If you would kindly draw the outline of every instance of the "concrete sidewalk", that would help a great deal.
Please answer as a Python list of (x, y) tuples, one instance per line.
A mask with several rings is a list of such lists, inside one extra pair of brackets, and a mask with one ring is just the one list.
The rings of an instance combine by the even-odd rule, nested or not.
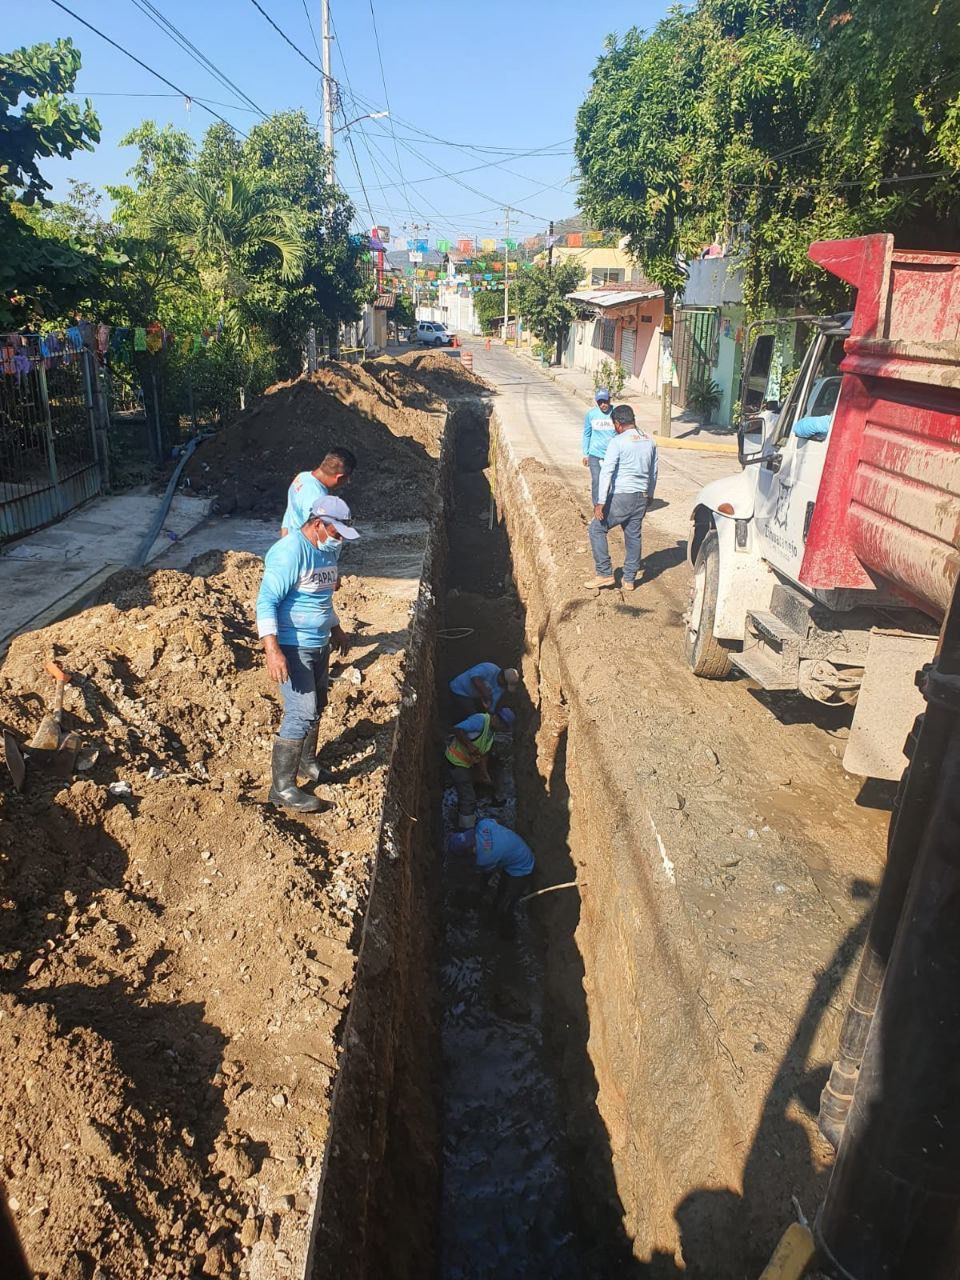
[[(102, 497), (89, 502), (50, 527), (35, 532), (4, 548), (0, 555), (0, 597), (5, 605), (0, 623), (0, 651), (5, 650), (13, 637), (22, 632), (42, 628), (94, 598), (105, 578), (133, 560), (161, 505), (162, 496), (143, 489), (131, 493)], [(211, 500), (177, 494), (147, 560), (154, 560), (203, 521), (212, 507)]]
[[(503, 348), (530, 365), (586, 406), (594, 401), (594, 382), (591, 374), (555, 366), (542, 366), (525, 348), (516, 353), (510, 348)], [(695, 442), (703, 447), (714, 442), (724, 447), (735, 441), (735, 433), (728, 427), (701, 424), (688, 418), (686, 410), (673, 406), (671, 410), (671, 428), (670, 439), (685, 442)], [(627, 404), (633, 407), (638, 424), (651, 434), (660, 436), (662, 426), (660, 398), (626, 388), (614, 401)]]

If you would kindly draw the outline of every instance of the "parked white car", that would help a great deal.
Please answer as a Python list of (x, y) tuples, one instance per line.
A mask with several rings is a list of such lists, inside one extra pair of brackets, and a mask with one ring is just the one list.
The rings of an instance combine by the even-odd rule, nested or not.
[(419, 321), (417, 325), (416, 339), (419, 343), (430, 346), (450, 346), (453, 342), (453, 336), (443, 323), (428, 321)]

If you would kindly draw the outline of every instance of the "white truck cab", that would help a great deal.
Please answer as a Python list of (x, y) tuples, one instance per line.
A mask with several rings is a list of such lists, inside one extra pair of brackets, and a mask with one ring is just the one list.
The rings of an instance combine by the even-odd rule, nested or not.
[[(685, 637), (685, 655), (695, 675), (721, 679), (735, 668), (769, 690), (793, 690), (825, 704), (859, 704), (844, 762), (849, 771), (898, 779), (904, 766), (903, 743), (923, 700), (913, 684), (917, 668), (933, 657), (936, 629), (930, 620), (884, 590), (810, 589), (800, 582), (806, 540), (818, 498), (831, 427), (841, 387), (839, 367), (850, 326), (849, 315), (813, 320), (813, 336), (782, 407), (753, 391), (755, 413), (743, 420), (738, 431), (741, 471), (707, 485), (698, 493), (691, 515), (688, 555), (693, 577)], [(890, 681), (878, 683), (875, 698), (860, 694), (868, 679), (883, 663)], [(748, 355), (743, 381), (745, 390), (753, 385)], [(872, 718), (884, 720), (888, 727), (881, 733)]]

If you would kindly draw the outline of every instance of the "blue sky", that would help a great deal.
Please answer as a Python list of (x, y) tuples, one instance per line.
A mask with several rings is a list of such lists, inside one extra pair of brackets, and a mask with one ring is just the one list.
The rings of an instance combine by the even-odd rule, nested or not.
[[(330, 0), (334, 30), (333, 73), (343, 87), (345, 120), (390, 104), (392, 120), (367, 121), (349, 130), (366, 193), (362, 189), (344, 133), (337, 135), (337, 174), (357, 207), (359, 222), (369, 227), (369, 212), (397, 233), (403, 223), (430, 223), (430, 239), (503, 235), (501, 203), (520, 209), (514, 224), (520, 237), (542, 229), (548, 220), (574, 214), (576, 194), (572, 145), (575, 112), (589, 85), (591, 71), (608, 32), (655, 25), (668, 6), (658, 0), (607, 0), (601, 4), (554, 0), (488, 0), (482, 5), (443, 3), (438, 0), (373, 0), (386, 85), (384, 92), (369, 0)], [(199, 138), (213, 119), (195, 100), (189, 112), (181, 98), (47, 0), (10, 6), (3, 48), (70, 35), (84, 56), (77, 89), (92, 96), (102, 124), (102, 140), (94, 153), (44, 163), (43, 171), (61, 196), (70, 177), (99, 185), (120, 180), (132, 157), (118, 140), (142, 118), (170, 122)], [(250, 0), (156, 0), (154, 6), (264, 112), (299, 106), (320, 120), (319, 76), (269, 25)], [(243, 131), (260, 117), (186, 53), (143, 12), (147, 0), (63, 0), (74, 11)], [(319, 62), (307, 14), (319, 38), (319, 0), (259, 0), (263, 8), (309, 57)], [(457, 180), (437, 175), (460, 171)]]

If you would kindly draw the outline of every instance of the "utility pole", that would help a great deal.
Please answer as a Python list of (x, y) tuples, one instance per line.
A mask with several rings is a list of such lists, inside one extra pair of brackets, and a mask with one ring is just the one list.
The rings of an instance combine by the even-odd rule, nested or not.
[(505, 220), (504, 224), (505, 228), (504, 279), (504, 299), (503, 340), (506, 344), (509, 306), (509, 244), (505, 242), (509, 239), (511, 207), (505, 205), (504, 210)]
[[(403, 230), (411, 232), (415, 242), (421, 231), (430, 232), (430, 224), (420, 224), (415, 222), (408, 224), (403, 224)], [(414, 310), (415, 318), (418, 304), (419, 288), (416, 282), (416, 265), (414, 262), (414, 272), (412, 288), (413, 290)]]
[(552, 271), (553, 261), (554, 227), (554, 221), (550, 219), (548, 235), (548, 243), (547, 247), (548, 253), (548, 271)]
[(328, 181), (331, 186), (335, 183), (334, 139), (334, 124), (333, 120), (334, 106), (333, 81), (331, 71), (331, 64), (329, 0), (321, 0), (321, 44), (323, 79), (324, 129), (324, 144), (328, 154)]

